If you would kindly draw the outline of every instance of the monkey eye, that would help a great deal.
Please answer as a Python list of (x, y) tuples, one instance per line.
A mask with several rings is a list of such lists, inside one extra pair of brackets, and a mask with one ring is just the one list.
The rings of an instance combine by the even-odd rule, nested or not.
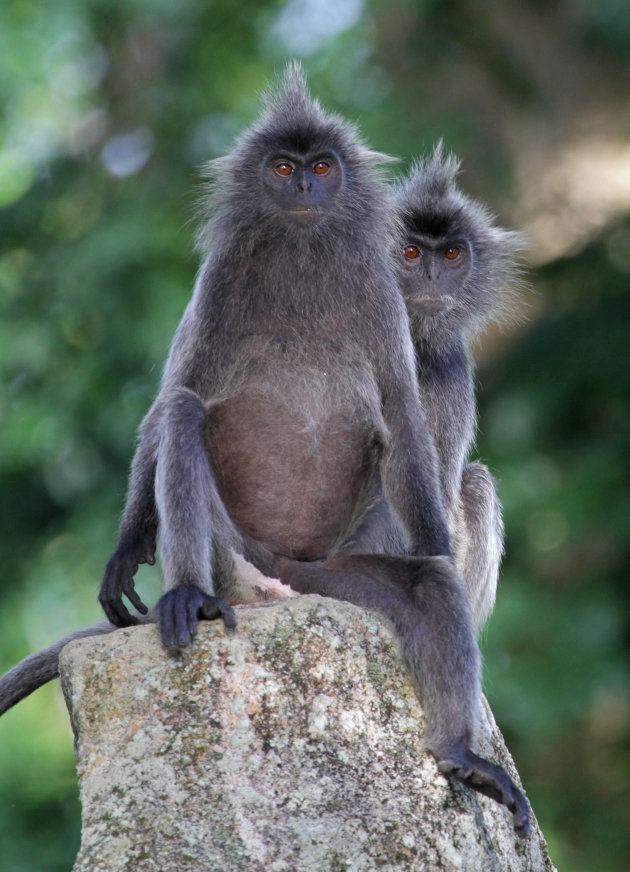
[(459, 257), (460, 253), (460, 249), (456, 247), (450, 247), (445, 250), (444, 255), (447, 260), (455, 261)]
[(413, 245), (408, 245), (404, 250), (404, 254), (405, 258), (409, 260), (413, 260), (419, 257), (420, 251), (418, 247)]
[(313, 166), (313, 170), (315, 174), (322, 175), (326, 174), (330, 169), (330, 164), (325, 161), (319, 161)]
[(290, 176), (293, 172), (293, 167), (289, 163), (285, 162), (281, 162), (275, 166), (275, 172), (279, 175), (286, 177)]

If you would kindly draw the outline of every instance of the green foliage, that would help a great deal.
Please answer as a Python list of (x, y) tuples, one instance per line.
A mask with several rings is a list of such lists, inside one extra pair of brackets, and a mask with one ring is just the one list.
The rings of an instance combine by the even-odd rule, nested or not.
[[(582, 107), (580, 85), (614, 117), (611, 94), (627, 99), (627, 58), (630, 12), (622, 2), (475, 3), (464, 0), (339, 0), (335, 3), (167, 0), (6, 0), (0, 7), (0, 438), (0, 670), (76, 627), (100, 618), (96, 597), (102, 571), (114, 543), (136, 428), (157, 386), (171, 335), (188, 299), (196, 270), (192, 217), (199, 164), (225, 151), (257, 110), (257, 93), (289, 54), (303, 54), (314, 92), (327, 104), (358, 121), (373, 146), (409, 160), (441, 138), (464, 158), (466, 190), (498, 205), (508, 206), (515, 192), (514, 143), (523, 143), (521, 156), (556, 122), (564, 130), (569, 105)], [(558, 866), (570, 872), (618, 872), (626, 867), (630, 769), (630, 638), (627, 572), (630, 536), (630, 223), (621, 219), (581, 252), (545, 266), (535, 280), (540, 293), (527, 326), (494, 349), (480, 373), (481, 423), (479, 454), (496, 471), (505, 508), (508, 548), (496, 610), (484, 639), (487, 691), (514, 754)], [(53, 872), (70, 868), (78, 843), (79, 814), (70, 731), (58, 688), (49, 685), (0, 720), (0, 866), (8, 872)], [(160, 572), (146, 568), (138, 575), (143, 598), (157, 600)], [(291, 24), (298, 8), (310, 25)]]
[[(485, 645), (488, 692), (538, 812), (568, 834), (558, 866), (581, 870), (623, 867), (627, 846), (624, 835), (630, 831), (630, 629), (627, 570), (630, 560), (630, 373), (628, 358), (630, 338), (630, 222), (617, 228), (612, 246), (609, 232), (571, 259), (559, 261), (541, 271), (540, 284), (548, 304), (545, 314), (492, 372), (483, 373), (485, 438), (480, 448), (498, 474), (509, 525), (508, 551), (496, 610)], [(606, 843), (606, 854), (598, 859), (592, 846)]]

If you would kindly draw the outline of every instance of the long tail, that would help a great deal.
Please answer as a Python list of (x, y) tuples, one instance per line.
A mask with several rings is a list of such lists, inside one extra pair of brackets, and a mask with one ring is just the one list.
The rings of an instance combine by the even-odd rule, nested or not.
[(34, 691), (59, 675), (59, 656), (62, 649), (71, 641), (78, 638), (93, 636), (110, 633), (118, 628), (106, 620), (77, 631), (63, 638), (47, 648), (28, 656), (9, 671), (0, 680), (0, 715), (29, 695)]

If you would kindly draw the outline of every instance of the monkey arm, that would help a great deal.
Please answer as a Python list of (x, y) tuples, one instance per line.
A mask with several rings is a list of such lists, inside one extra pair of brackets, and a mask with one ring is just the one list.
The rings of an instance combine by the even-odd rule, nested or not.
[[(380, 473), (384, 492), (405, 533), (410, 553), (418, 556), (451, 555), (450, 540), (440, 487), (438, 458), (433, 438), (428, 426), (425, 411), (421, 404), (417, 378), (415, 353), (409, 332), (409, 323), (401, 296), (387, 300), (392, 309), (389, 313), (383, 310), (383, 317), (388, 316), (392, 328), (391, 343), (384, 354), (382, 350), (373, 359), (381, 401), (381, 411), (387, 434), (381, 461)], [(394, 310), (399, 304), (401, 311)]]
[(407, 535), (410, 553), (417, 555), (440, 555), (451, 556), (450, 539), (441, 500), (436, 452), (418, 403), (417, 394), (412, 390), (405, 391), (405, 386), (402, 380), (386, 395), (384, 406), (384, 418), (389, 431), (389, 441), (384, 453), (381, 468), (381, 474), (384, 490)]
[(127, 626), (138, 623), (138, 618), (129, 612), (122, 600), (123, 593), (141, 614), (146, 614), (148, 610), (135, 591), (133, 578), (140, 563), (154, 564), (158, 522), (155, 498), (155, 472), (161, 420), (163, 412), (161, 401), (159, 397), (141, 424), (139, 441), (132, 463), (127, 501), (121, 523), (118, 546), (107, 564), (99, 595), (99, 601), (108, 619), (116, 626)]
[(451, 513), (459, 492), (462, 474), (473, 440), (476, 421), (476, 408), (472, 368), (467, 352), (461, 339), (446, 350), (432, 347), (425, 342), (416, 344), (416, 364), (420, 401), (436, 451), (443, 506), (448, 517)]
[(159, 515), (155, 493), (157, 462), (164, 421), (175, 391), (183, 384), (198, 391), (201, 373), (208, 369), (206, 363), (193, 354), (194, 349), (204, 347), (196, 332), (194, 300), (190, 302), (175, 333), (165, 370), (161, 390), (140, 426), (138, 443), (131, 467), (127, 499), (121, 522), (118, 545), (106, 567), (99, 595), (99, 601), (108, 619), (117, 626), (128, 626), (138, 623), (138, 618), (129, 612), (123, 601), (124, 594), (140, 614), (147, 614), (147, 608), (135, 591), (134, 577), (140, 563), (154, 564)]

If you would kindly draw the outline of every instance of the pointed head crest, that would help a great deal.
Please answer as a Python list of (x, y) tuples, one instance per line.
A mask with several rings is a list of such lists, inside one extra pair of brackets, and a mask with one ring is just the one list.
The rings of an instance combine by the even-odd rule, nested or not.
[(460, 170), (460, 161), (455, 155), (446, 153), (441, 139), (429, 157), (414, 162), (406, 179), (399, 185), (397, 198), (403, 219), (412, 224), (419, 220), (424, 221), (428, 232), (438, 235), (441, 227), (446, 227), (453, 218), (453, 214), (457, 209), (462, 195), (456, 187), (456, 180)]
[(423, 160), (417, 162), (412, 169), (412, 173), (409, 179), (410, 187), (415, 183), (420, 189), (418, 193), (425, 191), (433, 198), (444, 197), (455, 188), (456, 179), (460, 172), (461, 162), (454, 154), (445, 152), (443, 141), (439, 140), (432, 154)]
[(294, 142), (301, 147), (317, 147), (321, 140), (322, 147), (340, 149), (345, 159), (367, 167), (386, 164), (397, 160), (388, 155), (371, 150), (365, 144), (356, 126), (336, 114), (325, 111), (317, 99), (311, 97), (302, 65), (296, 59), (288, 62), (282, 75), (263, 92), (264, 113), (258, 123), (246, 133), (241, 143), (262, 133), (277, 141), (283, 139), (290, 144)]
[[(365, 221), (376, 227), (390, 226), (392, 205), (379, 166), (393, 159), (371, 150), (365, 145), (356, 127), (339, 116), (325, 111), (317, 100), (310, 96), (302, 66), (297, 61), (290, 61), (277, 81), (263, 92), (263, 111), (259, 119), (242, 134), (229, 154), (208, 163), (204, 173), (211, 183), (205, 194), (200, 211), (205, 223), (198, 237), (198, 246), (203, 252), (234, 237), (235, 233), (246, 233), (251, 239), (254, 227), (264, 228), (273, 218), (260, 195), (261, 168), (271, 155), (312, 154), (330, 152), (337, 156), (342, 167), (344, 191), (331, 215), (342, 228), (351, 220)], [(316, 231), (311, 236), (316, 237), (320, 231)]]
[(283, 74), (277, 81), (266, 88), (262, 96), (265, 113), (261, 119), (262, 123), (272, 124), (280, 129), (286, 129), (319, 126), (324, 120), (324, 114), (318, 101), (311, 98), (303, 68), (300, 63), (294, 60), (288, 63)]

